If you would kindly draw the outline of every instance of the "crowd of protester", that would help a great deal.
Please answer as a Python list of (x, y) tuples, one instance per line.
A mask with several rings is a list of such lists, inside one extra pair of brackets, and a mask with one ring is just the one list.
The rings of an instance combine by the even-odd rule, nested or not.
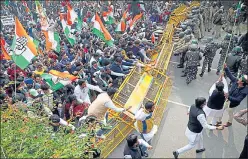
[[(30, 37), (39, 41), (39, 53), (31, 62), (28, 67), (23, 70), (16, 65), (13, 60), (5, 60), (1, 51), (1, 70), (0, 74), (1, 94), (0, 93), (2, 109), (12, 106), (19, 107), (21, 103), (26, 105), (25, 109), (22, 109), (29, 117), (38, 118), (42, 116), (48, 116), (52, 122), (56, 122), (60, 121), (60, 125), (66, 125), (68, 120), (73, 121), (85, 115), (89, 106), (96, 98), (99, 93), (107, 91), (111, 88), (116, 91), (124, 79), (135, 66), (142, 67), (147, 63), (150, 62), (149, 53), (155, 47), (155, 43), (150, 41), (153, 32), (165, 26), (170, 14), (178, 5), (178, 3), (166, 2), (165, 6), (163, 2), (147, 2), (142, 9), (139, 4), (134, 4), (131, 2), (111, 2), (114, 7), (114, 13), (115, 23), (105, 26), (115, 41), (113, 47), (109, 47), (100, 39), (91, 32), (92, 24), (91, 20), (96, 11), (100, 16), (102, 11), (106, 11), (110, 4), (108, 2), (86, 1), (41, 1), (49, 23), (49, 30), (55, 31), (59, 33), (61, 50), (57, 52), (53, 50), (46, 50), (46, 40), (44, 35), (41, 30), (40, 18), (36, 11), (35, 3), (31, 1), (26, 1), (29, 11), (22, 1), (11, 1), (7, 4), (2, 3), (1, 15), (6, 16), (16, 16), (19, 20)], [(83, 28), (79, 31), (75, 29), (76, 25), (73, 25), (71, 29), (76, 31), (72, 32), (76, 38), (76, 44), (72, 46), (67, 39), (63, 31), (59, 15), (67, 12), (67, 3), (71, 4), (76, 12), (83, 22)], [(47, 73), (51, 70), (55, 70), (61, 72), (66, 72), (79, 78), (75, 81), (58, 90), (53, 91), (42, 77), (42, 73)], [(143, 13), (143, 18), (138, 21), (133, 30), (127, 29), (126, 33), (120, 34), (115, 32), (116, 26), (125, 10), (128, 10), (131, 20), (136, 14)], [(1, 24), (1, 36), (10, 47), (15, 34), (15, 26), (11, 25), (5, 26)], [(76, 125), (70, 125), (74, 131)], [(157, 41), (159, 35), (155, 35)]]
[[(83, 1), (41, 1), (49, 23), (49, 30), (58, 32), (60, 36), (60, 53), (53, 50), (46, 50), (46, 39), (41, 29), (40, 18), (36, 11), (35, 3), (26, 0), (29, 11), (22, 1), (11, 1), (7, 4), (2, 3), (1, 15), (6, 16), (16, 16), (24, 27), (29, 36), (39, 41), (38, 49), (40, 54), (31, 61), (28, 67), (23, 70), (16, 65), (13, 60), (5, 60), (2, 51), (0, 55), (1, 64), (0, 81), (0, 102), (2, 109), (7, 109), (8, 107), (15, 106), (32, 118), (48, 117), (52, 124), (55, 132), (59, 131), (58, 125), (70, 126), (73, 131), (77, 129), (86, 114), (95, 111), (90, 110), (87, 112), (90, 106), (95, 104), (99, 94), (106, 92), (111, 98), (126, 77), (134, 67), (142, 67), (150, 62), (150, 53), (156, 46), (156, 44), (159, 40), (159, 34), (156, 34), (155, 41), (151, 40), (154, 32), (158, 30), (163, 30), (173, 10), (179, 6), (180, 2), (174, 1), (170, 2), (158, 1), (147, 1), (138, 3), (122, 1), (113, 2)], [(109, 46), (94, 34), (92, 32), (92, 19), (96, 12), (100, 15), (103, 12), (108, 10), (109, 5), (114, 5), (114, 13), (115, 23), (109, 25), (105, 25), (114, 40), (114, 46)], [(82, 30), (76, 30), (76, 23), (71, 27), (76, 38), (76, 44), (71, 45), (65, 36), (60, 19), (60, 15), (66, 13), (68, 2), (72, 5), (75, 11), (83, 22), (83, 26)], [(58, 90), (53, 91), (42, 77), (42, 73), (47, 73), (51, 70), (55, 70), (61, 72), (66, 72), (77, 77), (78, 79)], [(139, 20), (133, 29), (128, 28), (124, 34), (117, 33), (115, 29), (124, 11), (128, 10), (130, 20), (139, 13), (143, 13), (143, 17)], [(10, 47), (15, 35), (15, 26), (11, 25), (5, 26), (1, 24), (1, 36)], [(191, 44), (195, 44), (193, 39), (199, 40), (204, 37), (203, 33), (209, 28), (202, 30), (199, 23), (198, 27), (194, 24), (189, 34), (194, 36), (188, 45), (192, 46), (187, 51), (194, 48)], [(234, 63), (235, 66), (242, 61), (247, 62), (247, 51), (246, 47), (247, 39), (247, 33), (235, 44), (242, 47), (244, 54), (240, 60)], [(144, 145), (149, 148), (153, 148), (147, 143), (137, 139), (137, 136), (129, 136), (128, 140), (130, 147), (139, 143)], [(148, 103), (145, 109), (151, 113), (154, 108), (154, 103)], [(105, 106), (119, 112), (126, 109), (119, 110), (110, 104)], [(97, 137), (104, 138), (104, 134), (98, 131)], [(205, 16), (201, 23), (207, 25)], [(195, 78), (191, 75), (193, 77), (190, 81), (186, 80), (188, 85)], [(187, 64), (193, 63), (189, 57)], [(200, 14), (206, 14), (205, 11), (199, 11)], [(193, 23), (197, 24), (197, 19), (193, 19)], [(186, 65), (186, 74), (190, 72)], [(188, 29), (190, 29), (190, 24), (185, 24)], [(211, 72), (211, 64), (207, 69)], [(145, 150), (143, 156), (148, 156)], [(232, 52), (239, 52), (238, 48)], [(196, 68), (199, 62), (197, 57)], [(211, 50), (215, 56), (216, 51)], [(198, 32), (201, 30), (201, 37)], [(183, 68), (183, 64), (179, 68)], [(220, 4), (219, 9), (222, 9)]]

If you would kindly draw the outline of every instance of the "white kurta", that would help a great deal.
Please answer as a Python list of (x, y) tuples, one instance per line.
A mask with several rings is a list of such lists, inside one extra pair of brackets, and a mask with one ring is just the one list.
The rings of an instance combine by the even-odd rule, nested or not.
[[(207, 117), (222, 117), (224, 110), (224, 106), (223, 109), (220, 110), (212, 109), (207, 106), (206, 105), (203, 109)], [(228, 93), (228, 85), (226, 80), (223, 76), (222, 81), (224, 85), (224, 93)], [(216, 84), (218, 81), (217, 82), (213, 84), (209, 91), (209, 96), (211, 96), (211, 95), (216, 88)]]
[(81, 103), (85, 102), (91, 104), (89, 94), (88, 96), (89, 90), (94, 90), (101, 93), (102, 92), (104, 92), (98, 87), (100, 86), (94, 86), (90, 84), (87, 83), (85, 88), (82, 88), (78, 85), (76, 86), (74, 90), (74, 94), (79, 102)]
[[(143, 134), (143, 136), (145, 140), (146, 142), (147, 140), (147, 142), (151, 140), (156, 133), (158, 128), (157, 125), (154, 125), (152, 129), (149, 133), (145, 134)], [(138, 120), (143, 121), (145, 120), (148, 115), (149, 117), (149, 114), (146, 114), (143, 110), (143, 108), (141, 108), (135, 115), (135, 119)], [(134, 123), (134, 125), (135, 127), (138, 132), (140, 133), (137, 125), (137, 121)]]

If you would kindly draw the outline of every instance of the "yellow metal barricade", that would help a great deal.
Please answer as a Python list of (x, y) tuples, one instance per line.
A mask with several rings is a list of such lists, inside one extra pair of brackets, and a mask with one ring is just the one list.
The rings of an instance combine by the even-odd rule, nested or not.
[[(190, 8), (184, 5), (180, 5), (177, 9), (174, 10), (168, 22), (165, 30), (156, 48), (152, 52), (153, 67), (146, 67), (141, 70), (135, 67), (126, 78), (122, 84), (119, 88), (118, 92), (114, 96), (113, 101), (116, 106), (125, 108), (127, 102), (130, 98), (130, 96), (138, 96), (134, 93), (139, 93), (142, 89), (138, 87), (144, 87), (142, 92), (143, 104), (149, 101), (153, 101), (156, 105), (153, 115), (154, 123), (159, 126), (163, 116), (171, 90), (172, 85), (172, 81), (166, 74), (174, 46), (172, 41), (174, 32), (176, 27), (183, 21), (187, 18), (187, 15), (193, 6), (199, 6), (199, 2), (192, 2)], [(106, 134), (106, 139), (99, 142), (98, 145), (102, 152), (101, 154), (101, 158), (106, 158), (127, 136), (131, 132), (135, 129), (133, 125), (135, 121), (134, 116), (134, 112), (132, 111), (127, 112), (120, 114), (114, 112), (109, 109), (109, 118), (111, 121), (110, 125), (114, 128)], [(145, 76), (153, 76), (151, 81), (147, 79), (149, 86), (143, 86), (142, 79)], [(136, 103), (136, 107), (140, 106), (140, 102)]]

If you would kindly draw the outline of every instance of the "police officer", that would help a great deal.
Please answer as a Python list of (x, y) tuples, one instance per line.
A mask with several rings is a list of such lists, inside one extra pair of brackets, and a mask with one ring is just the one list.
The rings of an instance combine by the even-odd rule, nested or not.
[(242, 58), (241, 55), (241, 48), (240, 46), (236, 46), (233, 50), (232, 53), (229, 54), (227, 58), (226, 63), (229, 69), (233, 76), (237, 77), (238, 73), (238, 70), (240, 66)]
[(229, 33), (231, 33), (232, 29), (234, 25), (235, 18), (235, 14), (234, 11), (236, 6), (234, 5), (235, 6), (231, 6), (228, 11), (227, 18), (227, 24), (226, 31)]
[(196, 79), (197, 72), (198, 70), (197, 66), (199, 62), (200, 59), (201, 61), (201, 57), (199, 49), (197, 44), (191, 44), (189, 47), (189, 51), (187, 51), (185, 56), (186, 66), (185, 72), (186, 76), (186, 84), (189, 84), (192, 80)]
[(211, 68), (214, 57), (216, 54), (217, 49), (219, 49), (219, 45), (218, 44), (214, 42), (212, 37), (209, 37), (208, 40), (208, 42), (204, 50), (204, 52), (203, 56), (205, 56), (203, 63), (201, 75), (200, 73), (200, 77), (203, 77), (203, 75), (208, 64), (208, 72), (212, 71), (211, 70)]
[(248, 75), (248, 66), (247, 68), (248, 64), (248, 56), (246, 55), (244, 55), (241, 61), (240, 68), (240, 75)]
[(213, 12), (212, 14), (213, 10), (212, 5), (211, 7), (209, 1), (208, 3), (207, 1), (206, 6), (204, 9), (205, 19), (204, 23), (206, 27), (205, 31), (211, 32), (210, 31), (212, 28), (212, 18)]
[(199, 25), (200, 27), (200, 22), (198, 18), (194, 17), (193, 20), (193, 33), (196, 39), (198, 40), (202, 38), (201, 35), (200, 29)]
[(215, 38), (217, 38), (221, 37), (221, 29), (224, 22), (223, 19), (223, 9), (218, 10), (215, 14), (214, 13), (213, 20), (214, 27), (213, 36), (215, 33)]
[(174, 55), (180, 55), (180, 62), (177, 66), (177, 68), (183, 68), (184, 66), (185, 59), (185, 55), (188, 50), (188, 48), (190, 44), (191, 37), (190, 35), (186, 35), (184, 38), (184, 45), (181, 45), (180, 48), (179, 48), (175, 50), (174, 51)]
[(232, 50), (233, 48), (233, 43), (232, 39), (230, 43), (231, 34), (227, 34), (224, 39), (224, 40), (220, 45), (220, 46), (222, 49), (220, 52), (221, 55), (219, 60), (216, 74), (219, 75), (220, 71), (220, 69), (221, 71), (224, 63), (224, 61), (226, 57), (228, 52), (227, 51), (229, 43), (230, 42), (229, 50)]
[(205, 18), (204, 15), (205, 17), (204, 13), (204, 9), (201, 8), (200, 10), (200, 14), (198, 14), (198, 17), (200, 22), (200, 26), (201, 38), (203, 38), (205, 34), (205, 30), (204, 21)]
[(184, 44), (184, 39), (185, 33), (184, 32), (180, 32), (178, 35), (178, 38), (176, 39), (175, 40), (179, 39), (177, 40), (179, 41), (175, 41), (174, 44), (174, 50), (178, 49), (180, 46)]

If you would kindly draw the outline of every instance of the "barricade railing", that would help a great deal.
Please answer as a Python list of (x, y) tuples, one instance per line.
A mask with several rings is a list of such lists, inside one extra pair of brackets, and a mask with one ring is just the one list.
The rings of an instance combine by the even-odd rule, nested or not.
[[(140, 79), (144, 72), (149, 73), (147, 74), (152, 75), (153, 79), (151, 83), (150, 88), (146, 94), (142, 103), (146, 103), (148, 101), (153, 101), (156, 105), (153, 115), (154, 123), (159, 126), (163, 117), (164, 113), (172, 87), (172, 81), (166, 74), (173, 49), (174, 45), (172, 40), (175, 29), (179, 24), (187, 18), (187, 14), (193, 6), (199, 6), (199, 2), (192, 2), (191, 6), (187, 7), (184, 5), (180, 5), (172, 14), (166, 26), (166, 28), (158, 44), (152, 53), (158, 53), (155, 63), (152, 67), (146, 67), (140, 70), (138, 67), (135, 67), (126, 78), (119, 88), (118, 92), (114, 95), (113, 100), (116, 106), (120, 107), (124, 107), (130, 96), (135, 89), (136, 85), (139, 83)], [(130, 112), (126, 113), (118, 114), (113, 111), (109, 110), (109, 114), (110, 120), (114, 120), (116, 124), (114, 125), (112, 130), (106, 134), (106, 139), (98, 143), (98, 147), (102, 150), (101, 158), (106, 158), (126, 137), (129, 133), (135, 130), (134, 125), (135, 120)]]

